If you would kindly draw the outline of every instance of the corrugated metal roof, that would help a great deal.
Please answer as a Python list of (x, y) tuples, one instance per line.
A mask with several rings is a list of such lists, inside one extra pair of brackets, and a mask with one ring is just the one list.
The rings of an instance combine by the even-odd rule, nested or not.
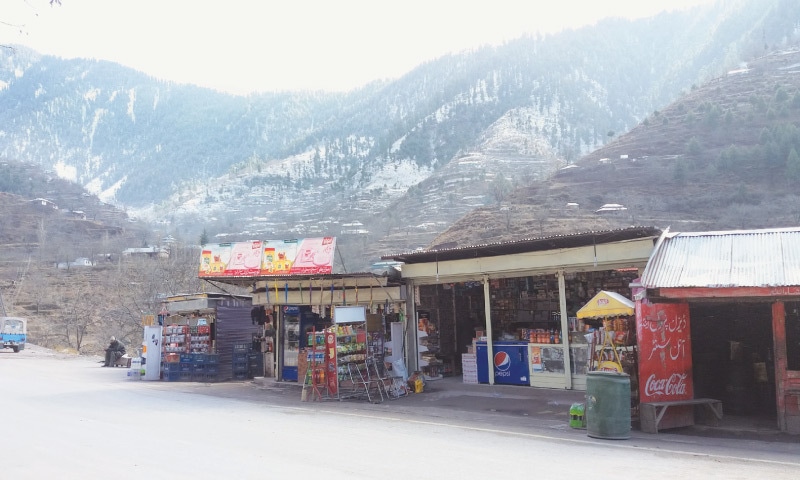
[(382, 256), (381, 260), (394, 260), (410, 264), (495, 256), (567, 248), (573, 248), (590, 245), (607, 243), (659, 236), (663, 231), (655, 227), (634, 226), (615, 230), (593, 231), (534, 238), (461, 247), (434, 247), (425, 251), (402, 253)]
[(647, 288), (705, 287), (709, 288), (795, 286), (800, 285), (800, 227), (787, 228), (680, 233), (665, 232), (659, 240), (641, 278), (642, 285)]

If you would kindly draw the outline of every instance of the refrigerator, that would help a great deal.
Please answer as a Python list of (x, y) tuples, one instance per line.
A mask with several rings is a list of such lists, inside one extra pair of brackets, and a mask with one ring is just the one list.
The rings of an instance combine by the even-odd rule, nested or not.
[[(528, 342), (505, 341), (492, 343), (494, 357), (492, 363), (494, 370), (494, 384), (530, 385), (528, 361)], [(479, 383), (489, 383), (489, 377), (487, 357), (487, 342), (480, 341), (476, 343), (476, 353), (478, 380)]]
[(283, 306), (281, 309), (281, 324), (280, 341), (281, 347), (280, 351), (281, 359), (281, 379), (285, 381), (298, 381), (298, 358), (301, 334), (300, 329), (300, 308), (297, 306)]
[(300, 330), (300, 349), (305, 349), (311, 346), (308, 341), (310, 331), (323, 332), (327, 324), (324, 319), (317, 314), (312, 312), (310, 306), (299, 306)]

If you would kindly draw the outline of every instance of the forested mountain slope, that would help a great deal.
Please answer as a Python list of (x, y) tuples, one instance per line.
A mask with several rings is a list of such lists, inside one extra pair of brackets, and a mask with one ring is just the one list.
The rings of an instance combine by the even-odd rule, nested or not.
[[(478, 209), (461, 219), (436, 239), (435, 243), (474, 244), (586, 230), (599, 230), (638, 225), (669, 227), (674, 231), (722, 230), (797, 226), (800, 222), (800, 195), (797, 188), (800, 176), (800, 45), (790, 49), (771, 53), (702, 85), (663, 109), (654, 112), (635, 128), (554, 175), (549, 181), (521, 187), (510, 194), (503, 206)], [(617, 204), (623, 208), (597, 212), (606, 204)]]
[(336, 235), (349, 270), (362, 268), (382, 253), (424, 247), (453, 222), (476, 207), (499, 206), (512, 188), (547, 181), (559, 167), (572, 163), (630, 129), (690, 89), (770, 50), (787, 47), (797, 39), (800, 5), (788, 0), (734, 1), (637, 21), (607, 20), (590, 27), (544, 36), (518, 39), (501, 46), (450, 55), (424, 64), (393, 82), (379, 82), (343, 95), (318, 92), (284, 92), (237, 97), (195, 87), (164, 82), (107, 62), (55, 59), (21, 49), (0, 52), (0, 158), (34, 163), (81, 184), (107, 202), (115, 204), (189, 242), (206, 229), (218, 241)]

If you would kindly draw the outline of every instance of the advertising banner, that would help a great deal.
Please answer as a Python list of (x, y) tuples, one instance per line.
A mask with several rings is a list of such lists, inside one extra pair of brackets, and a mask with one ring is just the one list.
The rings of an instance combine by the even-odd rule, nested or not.
[(261, 275), (295, 275), (318, 274), (331, 274), (335, 250), (335, 237), (320, 237), (291, 240), (267, 240), (263, 242), (263, 252), (261, 268)]
[(261, 268), (262, 241), (256, 240), (255, 241), (206, 245), (202, 249), (199, 276), (202, 277), (257, 276)]
[(328, 391), (331, 396), (334, 396), (338, 394), (338, 381), (337, 356), (336, 347), (337, 349), (336, 335), (334, 329), (327, 329), (325, 333), (325, 380)]
[(328, 274), (332, 273), (335, 248), (335, 237), (320, 237), (289, 240), (258, 240), (242, 242), (205, 245), (202, 250), (199, 277), (231, 277), (246, 276)]
[[(639, 348), (639, 380), (640, 402), (648, 402), (693, 399), (692, 358), (688, 304), (656, 304), (644, 299), (636, 302), (637, 337)], [(692, 415), (691, 406), (684, 409), (675, 408), (668, 410), (660, 426), (668, 429), (671, 423), (678, 425), (686, 425), (677, 418)]]
[(542, 356), (541, 347), (529, 345), (530, 350), (529, 354), (530, 364), (530, 370), (532, 375), (535, 372), (541, 372), (544, 370), (542, 360)]

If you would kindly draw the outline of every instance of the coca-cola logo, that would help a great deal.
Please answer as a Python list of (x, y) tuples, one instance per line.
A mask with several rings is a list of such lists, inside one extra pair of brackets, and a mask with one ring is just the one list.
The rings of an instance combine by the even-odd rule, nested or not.
[(687, 386), (686, 381), (688, 375), (685, 373), (682, 374), (674, 373), (667, 378), (657, 378), (655, 374), (650, 375), (645, 384), (645, 396), (651, 397), (659, 395), (672, 396), (686, 395)]

